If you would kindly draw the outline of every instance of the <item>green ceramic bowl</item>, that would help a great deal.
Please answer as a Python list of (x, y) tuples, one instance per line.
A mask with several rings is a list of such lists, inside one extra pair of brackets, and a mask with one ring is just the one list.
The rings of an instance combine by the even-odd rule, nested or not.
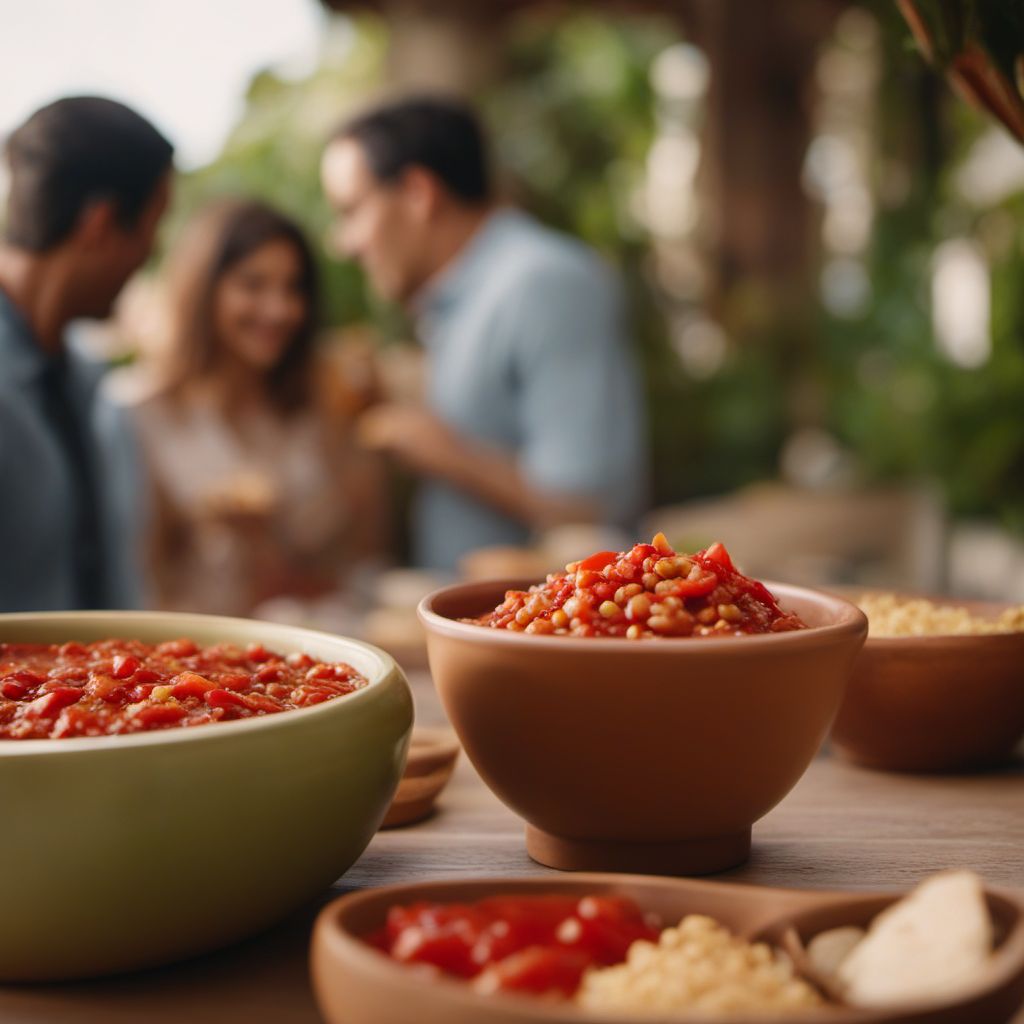
[(318, 659), (349, 662), (371, 681), (367, 688), (321, 705), (253, 719), (123, 736), (50, 740), (0, 740), (0, 981), (21, 981), (79, 978), (152, 966), (211, 950), (266, 928), (325, 889), (361, 855), (382, 820), (402, 774), (413, 716), (409, 685), (391, 657), (368, 644), (303, 629), (246, 620), (171, 613), (84, 612), (0, 615), (0, 641), (42, 642), (87, 641), (116, 637), (156, 642), (188, 636), (200, 644), (260, 642), (283, 653), (303, 651)]

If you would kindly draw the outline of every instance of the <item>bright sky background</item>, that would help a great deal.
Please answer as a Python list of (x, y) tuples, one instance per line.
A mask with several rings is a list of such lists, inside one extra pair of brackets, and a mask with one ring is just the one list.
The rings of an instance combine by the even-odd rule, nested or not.
[(65, 94), (88, 93), (105, 95), (129, 103), (150, 119), (177, 145), (179, 167), (194, 168), (212, 160), (241, 112), (245, 90), (253, 73), (271, 65), (286, 74), (302, 75), (313, 67), (326, 14), (318, 0), (0, 0), (0, 139), (38, 107)]

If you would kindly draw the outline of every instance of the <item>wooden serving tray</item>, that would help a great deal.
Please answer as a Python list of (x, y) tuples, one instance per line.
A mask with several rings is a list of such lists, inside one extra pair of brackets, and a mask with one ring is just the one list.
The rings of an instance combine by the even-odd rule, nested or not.
[(988, 969), (975, 985), (953, 1000), (920, 1001), (882, 1009), (862, 1009), (832, 1004), (817, 1010), (788, 1013), (733, 1014), (713, 1017), (696, 1013), (636, 1016), (586, 1013), (570, 1005), (517, 995), (481, 996), (459, 981), (430, 977), (395, 963), (368, 946), (361, 938), (382, 925), (389, 906), (421, 900), (444, 902), (473, 901), (495, 895), (616, 893), (634, 899), (644, 910), (656, 912), (668, 926), (693, 913), (708, 915), (743, 937), (781, 946), (807, 940), (822, 930), (846, 924), (864, 925), (904, 893), (876, 894), (787, 890), (693, 880), (583, 873), (567, 879), (488, 879), (398, 885), (347, 895), (329, 904), (318, 917), (312, 944), (312, 975), (321, 1011), (329, 1024), (502, 1024), (710, 1024), (781, 1024), (798, 1020), (801, 1024), (1004, 1024), (1024, 999), (1024, 894), (987, 889), (988, 906), (996, 926), (997, 946)]

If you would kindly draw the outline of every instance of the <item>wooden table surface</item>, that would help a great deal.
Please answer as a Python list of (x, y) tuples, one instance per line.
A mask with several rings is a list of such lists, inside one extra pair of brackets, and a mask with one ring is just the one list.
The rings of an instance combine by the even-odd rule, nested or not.
[[(434, 818), (414, 827), (379, 833), (358, 863), (316, 903), (269, 933), (220, 953), (168, 968), (107, 980), (59, 985), (0, 987), (0, 1024), (287, 1024), (321, 1024), (307, 980), (306, 952), (311, 923), (320, 906), (334, 896), (354, 888), (461, 875), (558, 875), (530, 861), (524, 848), (521, 822), (494, 798), (463, 758)], [(748, 864), (718, 877), (746, 883), (805, 888), (889, 889), (907, 887), (936, 870), (952, 867), (972, 868), (994, 885), (1024, 887), (1024, 761), (1000, 773), (944, 778), (888, 775), (860, 770), (823, 755), (817, 759), (792, 793), (754, 828), (754, 847)], [(440, 725), (444, 720), (427, 675), (412, 674), (419, 723)], [(1024, 1024), (1024, 1007), (1013, 1023)]]

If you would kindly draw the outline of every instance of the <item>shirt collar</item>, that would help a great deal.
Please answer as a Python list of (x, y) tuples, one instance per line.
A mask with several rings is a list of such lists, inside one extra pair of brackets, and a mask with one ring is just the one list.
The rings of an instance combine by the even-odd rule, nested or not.
[(510, 208), (499, 208), (489, 214), (462, 248), (450, 262), (422, 288), (413, 301), (413, 309), (417, 315), (432, 320), (439, 318), (468, 292), (472, 291), (475, 281), (491, 272), (489, 253), (499, 244), (499, 240), (511, 224), (522, 215)]
[(26, 383), (39, 377), (53, 366), (54, 360), (38, 343), (25, 317), (9, 297), (0, 288), (0, 364), (6, 377)]

